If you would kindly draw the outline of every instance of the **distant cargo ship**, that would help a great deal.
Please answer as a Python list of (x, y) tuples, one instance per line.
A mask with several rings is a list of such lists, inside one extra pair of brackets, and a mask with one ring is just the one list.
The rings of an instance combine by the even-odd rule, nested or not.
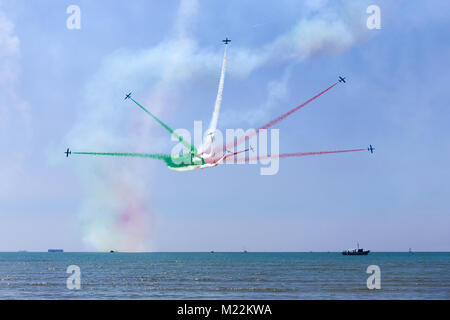
[(365, 250), (361, 248), (359, 248), (359, 242), (357, 245), (357, 249), (349, 249), (342, 252), (343, 255), (369, 255), (367, 254), (371, 251), (369, 250)]
[(64, 250), (62, 249), (48, 249), (48, 252), (53, 252), (51, 253), (58, 252), (64, 252)]

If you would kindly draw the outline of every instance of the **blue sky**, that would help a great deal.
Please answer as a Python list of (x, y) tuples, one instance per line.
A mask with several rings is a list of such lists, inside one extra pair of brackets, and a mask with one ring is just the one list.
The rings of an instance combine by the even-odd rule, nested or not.
[[(70, 251), (102, 250), (159, 251), (247, 250), (252, 251), (334, 251), (360, 244), (375, 251), (450, 250), (450, 171), (449, 166), (450, 144), (448, 99), (450, 40), (448, 15), (450, 4), (444, 1), (279, 1), (275, 2), (229, 1), (225, 4), (215, 1), (56, 1), (0, 0), (0, 177), (0, 251), (43, 250), (58, 246)], [(194, 119), (208, 124), (216, 95), (223, 50), (220, 40), (227, 36), (231, 39), (219, 129), (257, 127), (306, 100), (333, 83), (341, 73), (349, 78), (348, 84), (336, 88), (279, 124), (281, 152), (320, 151), (375, 145), (375, 155), (364, 153), (281, 159), (279, 174), (261, 177), (258, 165), (237, 165), (184, 173), (169, 171), (162, 162), (140, 159), (62, 158), (67, 145), (74, 150), (169, 152), (174, 145), (167, 133), (133, 105), (122, 101), (127, 90), (172, 127), (192, 130)], [(373, 3), (381, 7), (382, 30), (366, 29), (366, 7)], [(81, 30), (66, 29), (66, 8), (73, 3), (81, 7)]]

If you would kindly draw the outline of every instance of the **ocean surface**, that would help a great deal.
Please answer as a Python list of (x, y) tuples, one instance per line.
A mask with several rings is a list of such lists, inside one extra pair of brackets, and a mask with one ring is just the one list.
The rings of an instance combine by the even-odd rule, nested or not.
[[(343, 256), (339, 253), (152, 253), (20, 253), (0, 253), (0, 299), (450, 299), (450, 253), (371, 253), (367, 256)], [(381, 289), (368, 290), (366, 282), (369, 276), (366, 272), (368, 265), (376, 265), (380, 268)], [(68, 290), (66, 283), (68, 277), (67, 268), (71, 265), (79, 265), (81, 286), (80, 290)]]

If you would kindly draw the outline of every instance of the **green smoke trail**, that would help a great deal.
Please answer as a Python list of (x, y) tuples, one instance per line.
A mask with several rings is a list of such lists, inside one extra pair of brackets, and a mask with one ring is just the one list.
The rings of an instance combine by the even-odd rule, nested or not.
[(165, 161), (171, 157), (170, 155), (158, 154), (135, 153), (121, 153), (91, 152), (72, 152), (73, 154), (86, 155), (92, 155), (107, 156), (111, 156), (132, 157), (136, 157), (149, 158), (163, 160)]
[(152, 159), (163, 160), (167, 166), (174, 167), (181, 167), (188, 166), (194, 164), (192, 160), (192, 155), (190, 154), (172, 155), (174, 156), (163, 154), (159, 154), (137, 153), (121, 153), (99, 152), (72, 152), (72, 154), (84, 155), (105, 156), (129, 157), (151, 158)]
[(130, 99), (144, 111), (154, 119), (162, 126), (168, 131), (180, 142), (186, 147), (190, 150), (196, 154), (197, 154), (197, 151), (195, 147), (182, 139), (182, 137), (181, 137), (174, 132), (174, 130), (173, 130), (160, 120), (154, 115), (144, 107), (132, 98), (130, 96)]

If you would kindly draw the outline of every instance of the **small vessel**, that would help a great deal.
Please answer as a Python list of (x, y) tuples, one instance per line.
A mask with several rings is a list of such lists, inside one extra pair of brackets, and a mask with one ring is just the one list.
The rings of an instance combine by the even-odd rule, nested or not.
[(48, 249), (48, 252), (51, 253), (61, 253), (65, 251), (62, 249)]
[(357, 243), (357, 249), (350, 249), (343, 251), (342, 252), (343, 255), (369, 255), (367, 254), (371, 251), (369, 250), (364, 250), (363, 248), (359, 248), (359, 243)]

